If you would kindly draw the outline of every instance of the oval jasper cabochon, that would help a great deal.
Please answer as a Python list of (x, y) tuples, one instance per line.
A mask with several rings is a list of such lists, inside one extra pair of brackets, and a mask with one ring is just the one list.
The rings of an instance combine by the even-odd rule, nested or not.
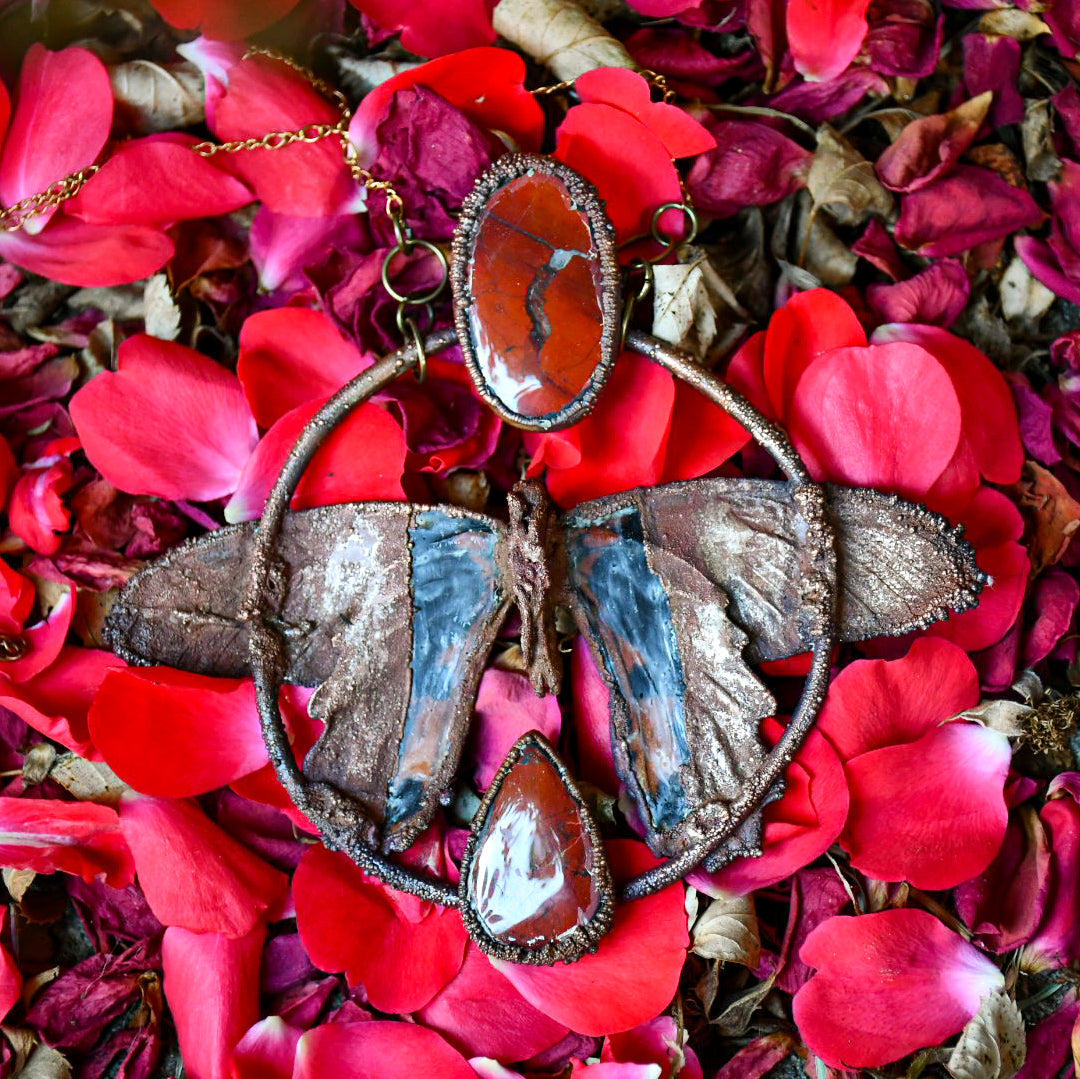
[(507, 421), (528, 429), (550, 430), (572, 424), (589, 410), (614, 358), (620, 308), (619, 281), (613, 231), (593, 187), (579, 175), (551, 159), (530, 155), (507, 155), (483, 175), (464, 204), (455, 240), (451, 276), (458, 336), (478, 393)]

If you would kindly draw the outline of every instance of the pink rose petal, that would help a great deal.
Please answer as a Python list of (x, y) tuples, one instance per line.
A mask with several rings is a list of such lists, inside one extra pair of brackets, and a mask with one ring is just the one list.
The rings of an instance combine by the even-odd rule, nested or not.
[(192, 1079), (231, 1079), (229, 1063), (234, 1048), (244, 1032), (259, 1018), (259, 968), (265, 933), (264, 925), (258, 923), (246, 934), (237, 938), (211, 932), (194, 932), (174, 926), (167, 929), (162, 942), (163, 981), (164, 991), (176, 1028), (186, 1076)]
[(873, 749), (915, 741), (938, 727), (941, 722), (979, 703), (980, 696), (977, 672), (968, 656), (953, 644), (932, 638), (916, 639), (905, 656), (895, 660), (859, 660), (849, 664), (832, 681), (817, 727), (846, 762)]
[(819, 970), (795, 996), (793, 1005), (796, 1024), (810, 1049), (828, 1065), (839, 1068), (874, 1067), (896, 1060), (923, 1046), (935, 1046), (961, 1029), (977, 1010), (982, 997), (1003, 987), (1004, 979), (997, 966), (923, 910), (897, 909), (855, 917), (833, 917), (813, 931), (800, 952), (803, 961)]
[(932, 890), (951, 888), (985, 870), (1001, 847), (1009, 814), (1002, 794), (1012, 752), (1005, 736), (972, 723), (956, 722), (934, 729), (915, 742), (878, 748), (846, 762), (851, 801), (849, 816), (841, 840), (853, 866), (869, 876), (888, 881), (906, 880), (917, 888)]
[[(662, 1075), (669, 1074), (674, 1068), (679, 1055), (677, 1049), (680, 1045), (680, 1033), (672, 1016), (662, 1015), (628, 1031), (614, 1034), (606, 1038), (601, 1053), (601, 1061), (612, 1061), (654, 1064), (660, 1067)], [(678, 1073), (684, 1079), (702, 1079), (702, 1068), (695, 1052), (688, 1044), (682, 1047), (682, 1063)]]
[(231, 1059), (230, 1079), (291, 1079), (299, 1040), (303, 1033), (301, 1029), (290, 1024), (277, 1015), (271, 1015), (250, 1027), (237, 1044)]
[(858, 53), (867, 33), (866, 13), (870, 0), (789, 0), (786, 11), (786, 29), (792, 56), (796, 70), (809, 80), (824, 81), (832, 79), (843, 72)]
[(165, 226), (177, 221), (228, 213), (253, 200), (253, 194), (244, 183), (192, 150), (197, 141), (194, 137), (168, 134), (132, 140), (118, 147), (78, 195), (65, 206), (66, 212), (85, 221), (108, 225), (140, 225)]
[(372, 1021), (357, 1023), (329, 1023), (308, 1032), (299, 1041), (294, 1079), (322, 1079), (334, 1075), (356, 1079), (385, 1079), (389, 1076), (407, 1076), (411, 1079), (476, 1079), (476, 1074), (462, 1056), (452, 1048), (435, 1032), (411, 1023)]
[(540, 731), (552, 744), (557, 744), (561, 725), (561, 713), (556, 696), (548, 695), (538, 697), (527, 677), (518, 672), (489, 668), (482, 675), (477, 695), (471, 736), (475, 763), (473, 775), (479, 789), (485, 791), (513, 744), (524, 734), (532, 730)]
[[(83, 48), (70, 48), (53, 53), (36, 43), (27, 51), (20, 75), (17, 104), (0, 157), (0, 201), (5, 207), (49, 188), (51, 184), (94, 163), (108, 136), (112, 120), (113, 98), (109, 77), (101, 60)], [(39, 232), (48, 222), (49, 214), (30, 219), (26, 227), (27, 236)]]
[(480, 1056), (506, 1062), (530, 1058), (560, 1042), (568, 1032), (567, 1027), (545, 1015), (522, 997), (515, 988), (471, 942), (467, 947), (460, 971), (418, 1014), (420, 1021), (443, 1035), (451, 1045), (468, 1056)]
[(159, 799), (127, 792), (121, 799), (120, 814), (122, 829), (133, 856), (140, 883), (154, 915), (166, 926), (178, 926), (196, 933), (223, 934), (229, 937), (244, 937), (256, 927), (269, 908), (278, 902), (287, 891), (288, 879), (219, 829), (193, 801)]
[(946, 327), (956, 320), (966, 305), (970, 294), (970, 283), (962, 265), (954, 259), (945, 259), (933, 263), (925, 270), (911, 278), (891, 284), (869, 285), (866, 299), (886, 322), (923, 323)]
[(115, 486), (126, 492), (202, 502), (229, 494), (236, 488), (244, 463), (256, 442), (256, 428), (235, 375), (186, 346), (139, 334), (120, 345), (117, 372), (103, 372), (75, 394), (70, 405), (72, 418), (91, 463)]
[(48, 229), (35, 235), (25, 231), (0, 233), (0, 256), (17, 266), (59, 282), (82, 287), (109, 287), (139, 280), (160, 269), (174, 253), (173, 241), (158, 228), (135, 225), (125, 226), (95, 225), (58, 213), (50, 220)]
[[(682, 886), (675, 884), (650, 897), (617, 906), (611, 930), (602, 939), (596, 952), (582, 957), (572, 964), (547, 967), (514, 964), (493, 960), (493, 965), (541, 1012), (581, 1033), (600, 1035), (629, 1029), (655, 1016), (672, 1000), (685, 957), (687, 935)], [(616, 879), (625, 879), (656, 863), (643, 844), (616, 839), (605, 845)]]
[(806, 368), (796, 387), (789, 430), (815, 478), (857, 486), (879, 487), (918, 500), (931, 487), (951, 460), (961, 434), (961, 409), (953, 384), (936, 358), (918, 345), (900, 342), (863, 348), (836, 348), (820, 356)]
[(932, 354), (943, 367), (952, 381), (962, 412), (963, 436), (970, 444), (980, 471), (991, 483), (1012, 484), (1019, 480), (1023, 457), (1014, 398), (1002, 373), (983, 353), (969, 342), (937, 326), (925, 325), (893, 325), (880, 327), (871, 338), (873, 344), (904, 341), (920, 346)]

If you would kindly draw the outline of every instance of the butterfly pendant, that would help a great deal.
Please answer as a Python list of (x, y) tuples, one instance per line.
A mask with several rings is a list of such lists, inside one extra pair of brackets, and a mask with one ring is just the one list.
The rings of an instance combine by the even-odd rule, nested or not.
[[(126, 660), (221, 676), (255, 676), (317, 687), (308, 708), (326, 727), (299, 770), (271, 745), (271, 757), (326, 839), (392, 883), (459, 907), (474, 939), (489, 954), (519, 962), (571, 961), (595, 946), (610, 921), (615, 899), (598, 827), (557, 752), (535, 731), (515, 744), (476, 813), (457, 888), (418, 883), (394, 869), (388, 856), (408, 848), (450, 796), (483, 668), (511, 608), (520, 614), (522, 655), (536, 693), (558, 693), (562, 680), (556, 613), (565, 609), (586, 639), (609, 692), (611, 754), (649, 845), (670, 867), (661, 884), (702, 861), (712, 866), (761, 851), (761, 806), (781, 792), (776, 763), (759, 738), (759, 725), (777, 706), (751, 665), (794, 655), (821, 644), (822, 576), (803, 491), (814, 493), (817, 513), (835, 541), (833, 637), (845, 641), (904, 633), (974, 604), (985, 579), (957, 528), (924, 508), (872, 490), (751, 479), (700, 479), (611, 495), (558, 514), (538, 481), (524, 481), (509, 493), (504, 519), (445, 505), (356, 502), (291, 513), (284, 485), (263, 522), (224, 528), (170, 552), (129, 581), (105, 624), (108, 643)], [(508, 420), (537, 430), (566, 426), (590, 409), (615, 358), (619, 312), (614, 240), (600, 205), (582, 178), (544, 159), (512, 156), (485, 175), (464, 207), (452, 269), (458, 337), (480, 393)], [(756, 432), (766, 440), (783, 438), (763, 421)]]

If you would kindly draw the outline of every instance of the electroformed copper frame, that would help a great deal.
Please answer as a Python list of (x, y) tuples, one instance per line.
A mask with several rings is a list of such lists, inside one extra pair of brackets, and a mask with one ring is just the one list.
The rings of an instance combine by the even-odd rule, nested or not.
[[(263, 734), (276, 775), (295, 804), (318, 829), (328, 847), (346, 853), (361, 869), (396, 889), (466, 913), (465, 890), (394, 864), (364, 840), (372, 822), (360, 818), (356, 804), (328, 785), (309, 781), (303, 774), (291, 750), (278, 704), (284, 666), (284, 643), (275, 628), (271, 584), (276, 566), (275, 547), (289, 503), (307, 466), (324, 439), (347, 414), (397, 378), (418, 366), (426, 356), (459, 342), (454, 329), (434, 331), (379, 360), (331, 397), (303, 429), (272, 489), (256, 533), (239, 615), (248, 627), (250, 663)], [(827, 517), (825, 490), (812, 480), (783, 430), (684, 351), (640, 331), (630, 331), (624, 344), (692, 386), (735, 419), (770, 453), (787, 478), (791, 497), (803, 521), (812, 570), (801, 592), (811, 613), (811, 665), (799, 700), (784, 734), (729, 808), (727, 823), (702, 841), (626, 882), (619, 894), (624, 901), (647, 896), (682, 878), (737, 832), (743, 823), (764, 805), (820, 713), (829, 681), (832, 652), (836, 643), (837, 574), (834, 527)], [(573, 961), (596, 942), (571, 936), (544, 949), (540, 960), (527, 949), (495, 942), (500, 957), (519, 962)]]

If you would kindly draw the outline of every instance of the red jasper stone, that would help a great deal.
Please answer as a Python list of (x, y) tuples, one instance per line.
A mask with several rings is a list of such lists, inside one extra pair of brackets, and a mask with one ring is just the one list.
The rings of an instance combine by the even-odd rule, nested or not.
[(602, 267), (586, 212), (575, 204), (560, 178), (539, 171), (512, 179), (489, 197), (477, 217), (471, 257), (468, 322), (477, 369), (490, 394), (512, 412), (531, 419), (559, 412), (580, 395), (603, 358)]
[(553, 763), (536, 744), (527, 744), (500, 784), (480, 830), (467, 871), (471, 904), (484, 929), (495, 941), (527, 948), (538, 948), (555, 941), (594, 918), (602, 899), (595, 879), (596, 852), (577, 805)]

